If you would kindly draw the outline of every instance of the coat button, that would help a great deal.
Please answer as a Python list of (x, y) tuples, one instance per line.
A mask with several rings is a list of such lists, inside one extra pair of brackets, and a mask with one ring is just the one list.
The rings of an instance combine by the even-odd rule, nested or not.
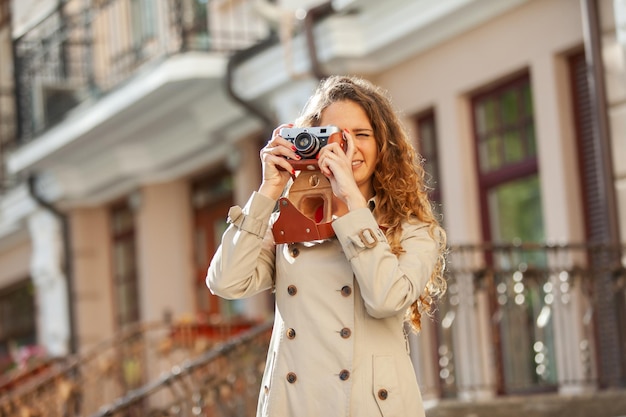
[(344, 369), (339, 374), (339, 378), (343, 381), (344, 381), (348, 380), (350, 376), (350, 372), (349, 371)]
[(340, 332), (341, 337), (345, 339), (349, 338), (351, 335), (351, 331), (350, 329), (346, 327), (347, 328), (343, 328)]
[(289, 285), (287, 289), (287, 291), (290, 296), (294, 296), (297, 292), (297, 287), (294, 285)]
[(291, 256), (295, 258), (296, 257), (298, 256), (300, 252), (298, 248), (299, 247), (293, 247), (291, 250)]
[(380, 389), (378, 392), (378, 398), (382, 400), (386, 400), (388, 397), (388, 391), (385, 389)]
[(289, 372), (286, 377), (287, 381), (292, 384), (296, 382), (297, 378), (296, 374), (292, 372)]
[(295, 329), (291, 328), (289, 328), (286, 333), (288, 338), (290, 339), (294, 339), (296, 335), (296, 333)]
[(347, 285), (341, 288), (341, 294), (345, 297), (347, 297), (351, 295), (352, 291), (351, 287)]

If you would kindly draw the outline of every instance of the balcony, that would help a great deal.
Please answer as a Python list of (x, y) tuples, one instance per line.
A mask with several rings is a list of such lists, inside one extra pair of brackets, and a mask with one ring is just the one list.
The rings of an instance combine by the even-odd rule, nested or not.
[[(464, 245), (450, 248), (447, 273), (449, 290), (433, 320), (426, 320), (418, 345), (421, 352), (418, 375), (429, 416), (501, 415), (542, 417), (560, 415), (609, 417), (626, 414), (626, 398), (623, 388), (625, 375), (623, 362), (613, 364), (623, 385), (610, 387), (601, 365), (602, 343), (596, 329), (612, 321), (618, 337), (623, 339), (625, 326), (626, 274), (620, 259), (626, 255), (626, 246), (581, 244), (554, 245), (538, 244), (511, 244), (507, 245)], [(92, 352), (51, 373), (39, 373), (37, 383), (23, 384), (0, 402), (0, 410), (16, 410), (27, 406), (29, 411), (41, 416), (77, 415), (110, 416), (141, 415), (251, 415), (255, 407), (271, 326), (270, 322), (260, 324), (209, 326), (188, 323), (166, 328), (141, 325), (142, 330), (108, 342)], [(600, 317), (599, 294), (608, 286), (614, 315)], [(487, 390), (494, 395), (482, 399), (469, 394)], [(49, 407), (53, 398), (57, 408)]]
[(5, 155), (8, 174), (18, 178), (34, 173), (42, 173), (37, 189), (50, 202), (68, 198), (77, 204), (97, 204), (117, 198), (148, 181), (167, 181), (207, 167), (223, 154), (231, 133), (236, 136), (259, 128), (259, 122), (247, 116), (246, 111), (230, 97), (224, 85), (229, 58), (236, 51), (256, 45), (271, 34), (268, 26), (253, 8), (253, 2), (209, 2), (198, 0), (169, 0), (157, 3), (135, 0), (79, 1), (61, 2), (56, 10), (14, 40), (16, 110), (17, 114), (16, 133), (6, 145), (12, 151)]
[(150, 70), (174, 55), (192, 52), (199, 52), (224, 56), (254, 44), (268, 35), (267, 26), (255, 15), (250, 2), (242, 2), (239, 6), (196, 0), (170, 0), (156, 3), (144, 1), (121, 0), (93, 1), (84, 2), (73, 1), (61, 2), (57, 9), (14, 41), (17, 79), (16, 79), (19, 116), (17, 145), (24, 145), (63, 120), (71, 112), (85, 103), (92, 103), (135, 78), (145, 77)]

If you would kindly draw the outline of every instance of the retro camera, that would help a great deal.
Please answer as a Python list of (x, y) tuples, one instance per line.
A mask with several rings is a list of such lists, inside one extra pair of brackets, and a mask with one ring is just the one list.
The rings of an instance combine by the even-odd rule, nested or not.
[(321, 240), (334, 236), (334, 230), (332, 226), (332, 202), (333, 194), (331, 184), (327, 177), (320, 173), (317, 158), (321, 149), (325, 146), (332, 143), (338, 143), (345, 153), (347, 146), (342, 131), (336, 126), (329, 125), (318, 127), (308, 127), (286, 128), (281, 129), (280, 136), (292, 143), (301, 160), (291, 159), (289, 161), (293, 168), (300, 171), (289, 188), (288, 195), (279, 199), (279, 215), (272, 228), (275, 243), (288, 243)]
[(313, 127), (282, 128), (279, 135), (292, 142), (296, 150), (296, 154), (303, 159), (315, 159), (321, 148), (334, 141), (341, 143), (343, 139), (341, 130), (336, 126), (331, 126)]

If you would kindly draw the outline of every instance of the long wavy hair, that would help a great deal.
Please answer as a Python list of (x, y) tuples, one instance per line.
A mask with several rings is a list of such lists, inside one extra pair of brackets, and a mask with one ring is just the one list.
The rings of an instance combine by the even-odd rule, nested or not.
[(302, 114), (295, 122), (297, 126), (319, 126), (323, 110), (337, 101), (351, 101), (361, 106), (367, 115), (372, 125), (377, 144), (379, 159), (372, 180), (376, 198), (375, 215), (379, 224), (384, 230), (392, 251), (397, 256), (405, 252), (401, 246), (402, 226), (403, 222), (415, 223), (419, 221), (427, 224), (430, 235), (438, 246), (438, 257), (435, 267), (423, 292), (407, 311), (406, 318), (416, 332), (420, 330), (422, 313), (431, 314), (434, 302), (444, 294), (447, 288), (444, 276), (446, 247), (446, 235), (435, 215), (430, 201), (422, 161), (412, 144), (408, 135), (393, 107), (391, 100), (386, 91), (361, 78), (352, 76), (331, 76), (322, 80), (304, 108)]

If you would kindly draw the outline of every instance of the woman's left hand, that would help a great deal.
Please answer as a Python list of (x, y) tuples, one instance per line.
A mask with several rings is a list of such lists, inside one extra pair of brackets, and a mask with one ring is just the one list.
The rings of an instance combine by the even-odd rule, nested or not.
[(355, 146), (353, 136), (344, 128), (343, 135), (346, 145), (345, 152), (340, 144), (335, 142), (322, 147), (319, 153), (318, 163), (321, 173), (327, 177), (331, 184), (334, 195), (347, 205), (349, 209), (354, 208), (355, 202), (366, 204), (365, 200), (355, 180), (352, 167), (352, 159), (355, 152)]

